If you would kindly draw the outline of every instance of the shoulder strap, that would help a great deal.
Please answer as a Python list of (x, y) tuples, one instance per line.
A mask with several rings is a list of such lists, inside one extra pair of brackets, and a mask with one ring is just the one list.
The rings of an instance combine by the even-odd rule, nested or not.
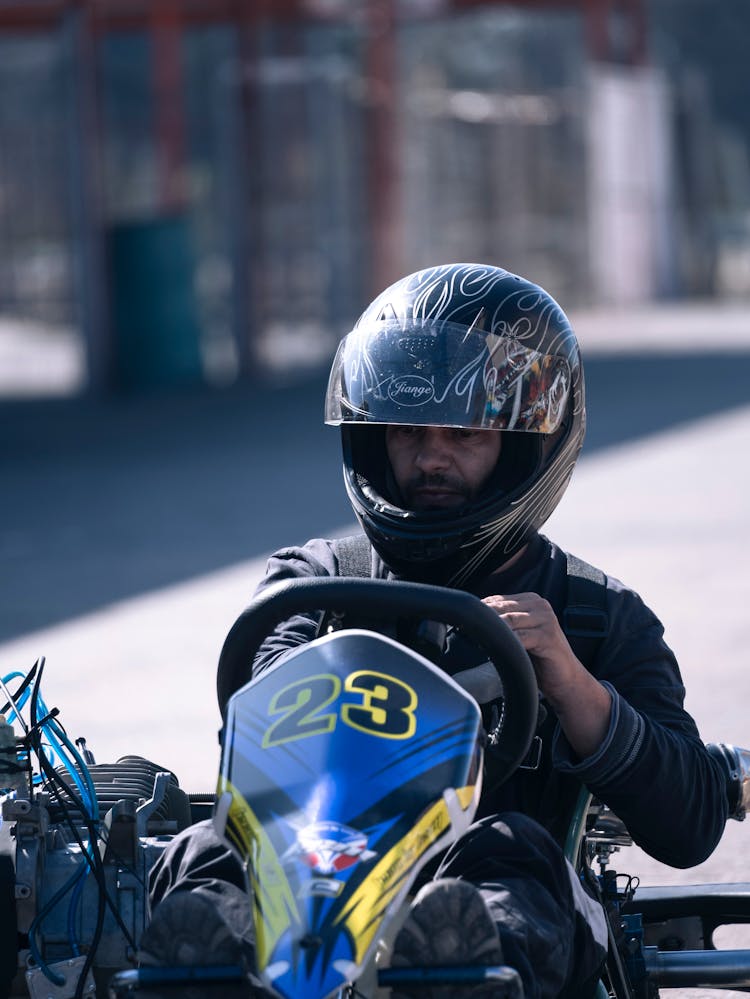
[[(332, 549), (336, 558), (338, 577), (351, 577), (370, 578), (372, 574), (372, 550), (368, 539), (363, 533), (334, 539), (332, 543)], [(341, 618), (333, 611), (323, 612), (317, 631), (318, 637), (341, 626)]]
[(364, 534), (357, 534), (333, 540), (333, 550), (337, 560), (339, 577), (355, 577), (370, 578), (372, 571), (372, 563), (371, 548), (369, 540)]
[(607, 607), (606, 577), (603, 572), (573, 555), (566, 553), (567, 567), (567, 601), (562, 617), (562, 626), (575, 654), (588, 669), (592, 667), (600, 647), (609, 630), (609, 617)]
[[(566, 553), (567, 569), (567, 598), (562, 617), (562, 626), (575, 654), (588, 669), (593, 665), (600, 646), (609, 631), (609, 618), (607, 608), (606, 576), (603, 572), (575, 556)], [(363, 533), (335, 539), (333, 545), (338, 567), (338, 576), (370, 578), (372, 573), (372, 551), (369, 540)]]

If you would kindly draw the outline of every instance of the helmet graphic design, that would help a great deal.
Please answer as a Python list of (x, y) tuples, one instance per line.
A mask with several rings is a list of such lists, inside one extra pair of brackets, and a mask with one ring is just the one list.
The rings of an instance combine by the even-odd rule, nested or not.
[[(543, 288), (500, 268), (481, 264), (452, 264), (419, 271), (400, 280), (378, 295), (340, 344), (330, 372), (324, 420), (341, 428), (345, 485), (354, 511), (374, 548), (393, 571), (406, 578), (461, 586), (503, 564), (548, 519), (566, 489), (582, 445), (585, 429), (584, 380), (577, 341), (564, 311)], [(504, 433), (498, 465), (480, 492), (458, 509), (405, 510), (385, 453), (385, 427), (399, 424), (485, 429)]]

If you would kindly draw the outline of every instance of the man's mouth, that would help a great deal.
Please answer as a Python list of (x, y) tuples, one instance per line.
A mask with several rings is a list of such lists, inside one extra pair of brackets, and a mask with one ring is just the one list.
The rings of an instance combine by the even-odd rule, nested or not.
[(434, 486), (426, 486), (411, 490), (412, 504), (415, 509), (441, 509), (462, 506), (466, 499), (465, 492), (444, 487)]

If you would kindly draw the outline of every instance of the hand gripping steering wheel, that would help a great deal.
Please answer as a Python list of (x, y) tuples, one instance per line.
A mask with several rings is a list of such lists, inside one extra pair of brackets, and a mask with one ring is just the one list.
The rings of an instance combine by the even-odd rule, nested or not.
[(263, 641), (279, 623), (296, 614), (315, 610), (361, 615), (364, 608), (368, 618), (433, 620), (458, 628), (487, 653), (502, 682), (505, 701), (502, 725), (493, 745), (493, 756), (501, 765), (506, 776), (510, 775), (527, 756), (536, 728), (538, 704), (537, 682), (529, 656), (511, 629), (498, 614), (476, 597), (466, 592), (443, 587), (398, 581), (341, 577), (293, 578), (271, 586), (258, 595), (237, 619), (227, 635), (219, 659), (217, 681), (217, 693), (223, 718), (230, 697), (251, 679), (253, 661)]

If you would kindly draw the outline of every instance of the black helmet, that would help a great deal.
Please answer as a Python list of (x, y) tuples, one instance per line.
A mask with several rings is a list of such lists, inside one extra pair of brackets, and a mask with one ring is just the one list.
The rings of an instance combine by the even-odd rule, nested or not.
[[(325, 407), (325, 423), (341, 426), (345, 485), (354, 511), (375, 550), (394, 572), (409, 579), (461, 586), (505, 563), (550, 516), (568, 485), (585, 433), (584, 379), (577, 341), (564, 311), (544, 289), (499, 267), (477, 264), (450, 264), (419, 271), (396, 282), (374, 300), (339, 346), (330, 374)], [(415, 511), (402, 508), (385, 450), (385, 426), (397, 424), (495, 429), (504, 433), (498, 465), (478, 495), (460, 508)]]

